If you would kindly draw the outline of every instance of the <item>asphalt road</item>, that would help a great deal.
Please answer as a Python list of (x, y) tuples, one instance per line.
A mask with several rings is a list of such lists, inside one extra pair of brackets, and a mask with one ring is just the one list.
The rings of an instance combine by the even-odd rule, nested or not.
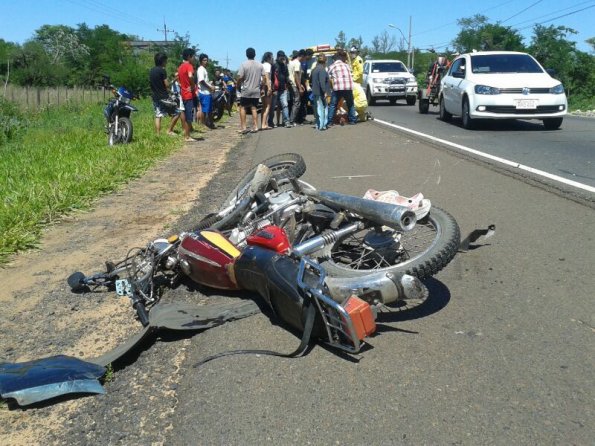
[[(300, 343), (297, 337), (276, 325), (265, 315), (258, 315), (206, 331), (188, 341), (186, 361), (179, 367), (182, 378), (176, 389), (177, 401), (174, 428), (167, 433), (167, 444), (328, 445), (512, 444), (521, 445), (592, 444), (595, 433), (595, 382), (595, 310), (593, 266), (595, 262), (595, 216), (593, 201), (572, 200), (506, 172), (370, 122), (318, 132), (307, 126), (250, 134), (235, 153), (248, 164), (285, 151), (302, 153), (309, 168), (303, 178), (319, 188), (362, 196), (367, 189), (396, 189), (405, 196), (419, 191), (455, 216), (464, 235), (474, 229), (496, 224), (496, 235), (477, 248), (456, 256), (450, 265), (427, 283), (432, 295), (428, 302), (416, 309), (379, 315), (379, 334), (370, 340), (370, 348), (351, 361), (317, 345), (307, 357), (292, 359), (245, 355), (221, 358), (194, 369), (193, 364), (211, 354), (237, 348), (267, 348), (289, 353)], [(219, 195), (233, 186), (219, 180), (210, 185), (210, 191)], [(567, 131), (549, 133), (527, 132), (533, 138), (558, 137)], [(430, 115), (424, 120), (443, 126)]]
[(376, 118), (458, 144), (525, 165), (574, 181), (595, 187), (595, 119), (586, 117), (570, 116), (565, 117), (561, 129), (554, 131), (546, 131), (540, 121), (511, 120), (507, 121), (486, 121), (478, 123), (477, 129), (470, 131), (462, 128), (460, 119), (455, 117), (448, 124), (438, 118), (438, 107), (431, 106), (428, 115), (419, 114), (418, 106), (408, 106), (403, 102), (398, 102), (394, 107), (385, 102), (378, 102), (376, 106), (370, 107), (370, 111)]

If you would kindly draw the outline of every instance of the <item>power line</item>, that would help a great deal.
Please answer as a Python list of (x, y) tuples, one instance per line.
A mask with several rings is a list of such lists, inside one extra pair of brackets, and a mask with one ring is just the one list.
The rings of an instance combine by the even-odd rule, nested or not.
[(591, 8), (595, 7), (595, 4), (594, 4), (584, 8), (564, 14), (541, 22), (526, 26), (522, 28), (519, 28), (519, 30), (525, 29), (546, 23), (552, 22), (552, 21), (578, 13)]
[[(594, 1), (584, 1), (586, 2), (579, 3), (569, 7), (564, 8), (545, 14), (529, 19), (519, 22), (511, 26), (518, 26), (527, 23), (536, 21), (540, 19), (548, 17), (552, 15), (578, 7), (587, 4), (592, 4), (585, 9), (595, 6)], [(575, 12), (574, 11), (559, 17), (555, 17), (548, 20), (550, 21), (567, 15), (571, 15), (575, 13), (584, 10), (582, 9)]]
[[(123, 12), (115, 10), (111, 7), (107, 7), (91, 0), (87, 0), (86, 2), (78, 2), (74, 0), (64, 0), (79, 7), (87, 9), (91, 11), (96, 12), (115, 19), (135, 25), (148, 25), (153, 26), (155, 25), (150, 23), (139, 18)], [(125, 18), (126, 15), (130, 16), (130, 18)], [(119, 12), (119, 14), (115, 14), (114, 12)]]
[(516, 17), (529, 9), (538, 4), (541, 3), (542, 0), (538, 0), (529, 6), (525, 8), (519, 12), (504, 20), (499, 22), (497, 22), (501, 24), (504, 23), (509, 20), (515, 17)]
[[(451, 22), (450, 22), (438, 27), (436, 27), (419, 32), (414, 34), (412, 37), (416, 37), (422, 34), (435, 31), (454, 25), (458, 24), (459, 19), (455, 21)], [(496, 8), (504, 6), (510, 3), (512, 3), (517, 1), (519, 0), (509, 0), (502, 3), (486, 9), (481, 11), (473, 15), (480, 14), (482, 14)]]

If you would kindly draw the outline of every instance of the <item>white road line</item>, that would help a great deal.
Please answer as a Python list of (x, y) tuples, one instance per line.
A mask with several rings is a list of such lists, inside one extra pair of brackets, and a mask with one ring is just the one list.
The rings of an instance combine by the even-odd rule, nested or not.
[(392, 127), (411, 134), (435, 141), (484, 158), (504, 164), (508, 166), (522, 170), (568, 185), (584, 190), (595, 193), (595, 187), (574, 181), (537, 169), (512, 161), (486, 153), (458, 144), (454, 143), (420, 132), (404, 127), (400, 126), (381, 120), (375, 118), (374, 121), (387, 126)]

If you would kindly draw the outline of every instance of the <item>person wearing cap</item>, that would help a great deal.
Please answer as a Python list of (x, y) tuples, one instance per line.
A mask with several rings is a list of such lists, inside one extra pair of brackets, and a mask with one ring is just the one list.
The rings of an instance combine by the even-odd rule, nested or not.
[(359, 54), (359, 49), (355, 46), (350, 47), (351, 65), (352, 74), (354, 82), (355, 82), (361, 85), (363, 84), (363, 60)]

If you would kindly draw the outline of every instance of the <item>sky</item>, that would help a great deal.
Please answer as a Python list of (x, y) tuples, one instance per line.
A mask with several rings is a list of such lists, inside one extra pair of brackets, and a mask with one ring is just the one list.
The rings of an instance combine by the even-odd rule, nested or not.
[(256, 1), (236, 0), (209, 1), (125, 0), (38, 0), (32, 2), (9, 0), (0, 0), (0, 38), (10, 42), (23, 43), (33, 37), (35, 31), (45, 24), (75, 27), (84, 22), (91, 28), (105, 24), (118, 32), (135, 35), (144, 40), (164, 40), (167, 28), (167, 38), (172, 39), (175, 33), (189, 36), (190, 42), (223, 66), (235, 70), (245, 59), (245, 48), (255, 47), (258, 60), (265, 51), (275, 52), (282, 48), (287, 54), (293, 50), (326, 43), (333, 45), (340, 31), (344, 32), (348, 39), (361, 37), (369, 47), (373, 38), (386, 31), (407, 46), (411, 32), (411, 46), (424, 50), (431, 48), (442, 50), (454, 39), (460, 30), (456, 20), (480, 14), (487, 16), (490, 23), (500, 22), (519, 31), (529, 45), (534, 23), (571, 27), (579, 33), (567, 37), (576, 42), (579, 50), (589, 52), (592, 48), (584, 40), (595, 36), (595, 0), (460, 0), (454, 1), (342, 0)]

